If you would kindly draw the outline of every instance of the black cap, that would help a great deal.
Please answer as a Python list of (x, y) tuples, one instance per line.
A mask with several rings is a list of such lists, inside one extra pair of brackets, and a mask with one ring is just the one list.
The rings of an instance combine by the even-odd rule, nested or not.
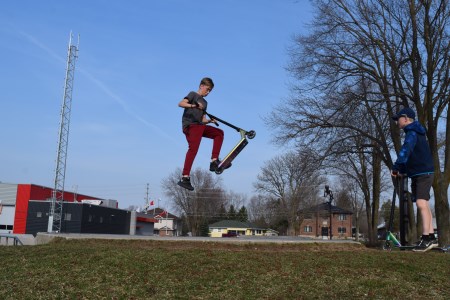
[(396, 115), (392, 116), (392, 119), (396, 121), (401, 117), (407, 117), (411, 119), (415, 119), (415, 113), (412, 109), (407, 107), (400, 110)]

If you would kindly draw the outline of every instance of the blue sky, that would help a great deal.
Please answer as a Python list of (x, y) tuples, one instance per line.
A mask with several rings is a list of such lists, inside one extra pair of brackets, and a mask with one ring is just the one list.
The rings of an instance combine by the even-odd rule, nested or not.
[[(168, 205), (161, 188), (161, 180), (183, 165), (187, 144), (181, 129), (182, 109), (176, 105), (191, 90), (197, 91), (200, 78), (207, 76), (213, 78), (216, 88), (208, 97), (208, 112), (247, 130), (254, 129), (258, 135), (236, 159), (232, 167), (221, 175), (225, 189), (251, 196), (256, 177), (265, 161), (284, 151), (271, 144), (271, 131), (262, 121), (282, 99), (289, 96), (289, 75), (285, 70), (289, 58), (287, 49), (292, 43), (293, 36), (305, 30), (307, 22), (311, 20), (311, 9), (308, 0), (254, 0), (202, 1), (198, 0), (122, 1), (102, 0), (90, 1), (3, 1), (0, 13), (0, 88), (2, 140), (0, 150), (0, 181), (11, 183), (30, 183), (53, 187), (60, 110), (62, 101), (69, 33), (80, 34), (79, 57), (76, 64), (65, 188), (96, 197), (117, 199), (121, 208), (144, 204), (147, 182), (150, 188), (150, 199), (161, 199), (161, 206)], [(193, 167), (208, 168), (212, 141), (204, 139)], [(239, 133), (221, 124), (226, 136), (221, 155), (225, 156), (239, 140)]]

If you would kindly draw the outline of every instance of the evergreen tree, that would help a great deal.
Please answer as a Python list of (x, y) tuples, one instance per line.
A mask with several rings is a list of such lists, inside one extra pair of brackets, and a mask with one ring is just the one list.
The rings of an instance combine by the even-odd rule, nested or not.
[(200, 236), (207, 237), (209, 236), (209, 225), (207, 219), (204, 219), (200, 226)]
[(214, 217), (212, 221), (214, 222), (212, 223), (227, 219), (228, 214), (226, 210), (224, 205), (222, 203), (217, 213)]
[(227, 215), (227, 219), (230, 220), (235, 220), (237, 219), (237, 215), (234, 205), (230, 205), (230, 207)]
[(248, 215), (247, 210), (245, 206), (242, 206), (239, 211), (237, 215), (237, 219), (242, 222), (248, 222)]

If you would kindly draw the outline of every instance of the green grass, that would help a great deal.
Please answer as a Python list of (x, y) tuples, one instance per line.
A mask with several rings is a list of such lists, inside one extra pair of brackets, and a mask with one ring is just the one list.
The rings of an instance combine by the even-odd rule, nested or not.
[(204, 242), (101, 240), (60, 240), (44, 245), (34, 246), (0, 247), (0, 299), (222, 299), (327, 299), (331, 298), (408, 299), (419, 298), (438, 299), (450, 299), (450, 255), (436, 252), (418, 253), (401, 251), (391, 252), (369, 249), (357, 244), (235, 244)]

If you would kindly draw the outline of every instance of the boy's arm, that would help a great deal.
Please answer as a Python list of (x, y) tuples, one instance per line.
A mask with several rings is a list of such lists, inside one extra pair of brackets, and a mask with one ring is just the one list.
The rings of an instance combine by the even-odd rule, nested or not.
[(201, 109), (204, 107), (200, 104), (202, 103), (198, 103), (194, 104), (188, 102), (190, 101), (186, 98), (185, 98), (179, 102), (178, 106), (184, 108), (197, 108)]
[(408, 131), (406, 135), (405, 140), (401, 148), (396, 161), (393, 167), (393, 171), (398, 171), (401, 173), (406, 173), (406, 164), (410, 155), (416, 144), (417, 140), (417, 133), (414, 131)]
[(213, 123), (217, 126), (219, 126), (216, 120), (214, 119), (208, 119), (206, 118), (206, 114), (203, 114), (202, 121), (203, 124), (205, 124)]

